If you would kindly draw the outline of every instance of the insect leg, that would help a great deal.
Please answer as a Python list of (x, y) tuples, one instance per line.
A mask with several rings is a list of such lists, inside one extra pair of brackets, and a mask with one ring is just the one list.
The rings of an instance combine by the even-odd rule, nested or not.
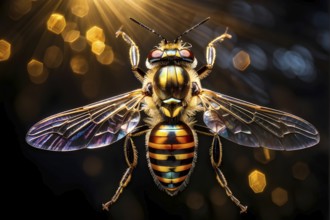
[(212, 143), (210, 150), (211, 161), (212, 165), (215, 170), (216, 174), (216, 178), (221, 187), (224, 188), (227, 195), (241, 210), (240, 212), (242, 213), (246, 212), (247, 208), (247, 206), (243, 206), (240, 202), (233, 194), (229, 187), (225, 177), (220, 168), (219, 169), (221, 163), (222, 157), (222, 144), (221, 144), (219, 136), (215, 134)]
[(140, 59), (140, 55), (138, 46), (135, 43), (126, 33), (122, 31), (122, 26), (116, 33), (116, 37), (122, 36), (122, 37), (126, 43), (130, 45), (129, 55), (130, 59), (131, 67), (132, 65), (132, 70), (135, 76), (142, 82), (145, 75), (145, 72), (138, 67)]
[(136, 128), (134, 132), (125, 137), (124, 147), (125, 159), (128, 166), (128, 167), (125, 172), (121, 179), (121, 180), (115, 194), (114, 195), (111, 199), (111, 200), (102, 205), (104, 210), (109, 210), (109, 207), (117, 201), (123, 190), (128, 184), (131, 178), (131, 177), (133, 170), (137, 164), (137, 159), (138, 159), (136, 147), (132, 138), (133, 137), (139, 136), (147, 132), (149, 128), (148, 126), (140, 126)]
[(212, 136), (213, 137), (212, 144), (210, 150), (210, 155), (211, 163), (214, 169), (216, 174), (216, 178), (222, 188), (224, 188), (227, 195), (241, 210), (241, 213), (246, 212), (247, 208), (247, 206), (243, 206), (240, 202), (233, 194), (229, 187), (225, 177), (219, 167), (220, 167), (222, 159), (222, 145), (220, 139), (220, 137), (216, 134), (211, 132), (209, 128), (205, 126), (201, 125), (194, 125), (194, 130), (198, 133), (208, 136)]
[(223, 34), (217, 37), (210, 42), (209, 43), (206, 49), (206, 65), (202, 66), (197, 72), (199, 76), (200, 80), (204, 78), (212, 71), (216, 56), (215, 44), (219, 42), (220, 43), (226, 39), (227, 38), (231, 39), (229, 38), (233, 37), (231, 35), (227, 33), (227, 29), (226, 32)]
[(147, 125), (143, 125), (136, 127), (133, 132), (132, 134), (131, 132), (131, 137), (137, 137), (142, 135), (148, 132), (149, 128), (149, 126)]
[(130, 181), (133, 170), (137, 164), (137, 153), (136, 148), (132, 139), (130, 135), (126, 137), (124, 145), (125, 159), (128, 166), (128, 167), (125, 172), (120, 181), (119, 186), (116, 191), (111, 200), (101, 205), (103, 206), (103, 210), (107, 210), (108, 211), (110, 206), (116, 202), (123, 191), (123, 189), (127, 186)]
[(198, 133), (208, 136), (214, 137), (215, 134), (211, 132), (209, 128), (205, 126), (196, 124), (194, 126), (194, 130)]

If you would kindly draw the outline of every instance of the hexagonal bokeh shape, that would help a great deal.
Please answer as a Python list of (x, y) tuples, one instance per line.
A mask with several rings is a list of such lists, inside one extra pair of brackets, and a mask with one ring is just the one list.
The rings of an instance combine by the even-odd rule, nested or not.
[(87, 61), (85, 57), (81, 55), (76, 55), (71, 59), (70, 64), (72, 70), (75, 74), (82, 75), (89, 71), (89, 66)]
[(106, 45), (105, 49), (104, 50), (101, 54), (96, 56), (96, 57), (98, 61), (99, 62), (104, 65), (109, 65), (113, 62), (114, 58), (114, 53), (111, 47)]
[(31, 11), (32, 7), (32, 0), (17, 0), (13, 1), (10, 1), (10, 4), (8, 14), (10, 18), (14, 20), (18, 20), (20, 19), (29, 12)]
[(60, 14), (57, 13), (53, 13), (50, 17), (47, 22), (47, 29), (52, 32), (56, 34), (58, 34), (62, 33), (66, 26), (66, 21), (64, 16)]
[(267, 184), (265, 174), (258, 170), (255, 170), (251, 172), (248, 177), (249, 181), (249, 185), (252, 190), (256, 193), (260, 193), (263, 192)]
[(251, 62), (250, 57), (248, 53), (242, 50), (241, 49), (233, 58), (233, 65), (236, 69), (240, 71), (244, 71), (250, 64)]
[(31, 59), (29, 63), (28, 62), (27, 67), (28, 73), (32, 76), (38, 76), (42, 74), (44, 69), (44, 67), (43, 63), (35, 59)]
[(78, 3), (76, 4), (74, 4), (71, 8), (71, 10), (72, 14), (76, 15), (78, 17), (82, 18), (86, 16), (89, 12), (89, 8), (88, 4)]
[(87, 29), (86, 35), (86, 39), (91, 43), (95, 42), (96, 41), (106, 42), (105, 41), (105, 37), (103, 29), (101, 29), (101, 28), (97, 26), (93, 26), (93, 27), (88, 30)]
[(105, 46), (104, 42), (100, 41), (95, 41), (94, 43), (93, 41), (92, 48), (92, 52), (97, 55), (98, 55), (102, 54), (105, 49), (106, 45)]
[(280, 187), (278, 187), (272, 191), (271, 196), (273, 203), (277, 205), (278, 206), (282, 206), (287, 203), (288, 199), (288, 194), (286, 190)]

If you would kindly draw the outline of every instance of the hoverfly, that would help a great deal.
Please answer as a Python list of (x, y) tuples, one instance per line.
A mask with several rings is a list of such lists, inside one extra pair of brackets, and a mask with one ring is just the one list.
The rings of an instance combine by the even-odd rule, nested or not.
[[(142, 88), (85, 106), (53, 115), (35, 124), (28, 132), (26, 138), (27, 143), (37, 148), (53, 151), (73, 151), (87, 148), (92, 149), (107, 146), (125, 137), (123, 149), (126, 161), (128, 167), (122, 177), (117, 190), (111, 199), (102, 206), (107, 211), (111, 205), (116, 202), (123, 190), (129, 182), (133, 171), (137, 164), (137, 151), (133, 138), (140, 135), (145, 135), (146, 155), (150, 172), (157, 186), (169, 195), (173, 196), (185, 188), (195, 165), (197, 157), (197, 133), (212, 136), (213, 140), (210, 146), (210, 159), (220, 186), (225, 189), (227, 195), (244, 213), (247, 209), (232, 193), (220, 168), (222, 156), (222, 146), (220, 140), (220, 136), (240, 145), (251, 147), (264, 147), (274, 150), (297, 150), (313, 146), (319, 142), (319, 135), (315, 127), (308, 122), (294, 115), (247, 102), (203, 88), (201, 82), (212, 70), (216, 57), (215, 45), (232, 36), (226, 32), (210, 41), (206, 48), (206, 64), (197, 70), (197, 60), (190, 49), (191, 45), (182, 41), (182, 36), (209, 20), (209, 17), (188, 29), (171, 42), (147, 26), (131, 18), (136, 23), (161, 38), (161, 42), (150, 51), (146, 60), (147, 72), (139, 68), (140, 55), (138, 47), (132, 39), (120, 28), (116, 33), (116, 37), (121, 36), (130, 47), (129, 56), (133, 74), (142, 84)], [(204, 125), (197, 122), (194, 116), (198, 112), (202, 112)], [(146, 118), (141, 121), (141, 112), (145, 112)]]

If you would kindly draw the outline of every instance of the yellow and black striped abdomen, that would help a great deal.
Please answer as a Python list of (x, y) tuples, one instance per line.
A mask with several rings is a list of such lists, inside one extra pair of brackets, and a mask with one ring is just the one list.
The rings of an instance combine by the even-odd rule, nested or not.
[(182, 122), (178, 122), (177, 124), (169, 124), (166, 122), (161, 122), (152, 129), (149, 136), (148, 145), (148, 151), (150, 167), (155, 180), (159, 186), (165, 190), (168, 194), (173, 195), (178, 191), (180, 187), (190, 175), (194, 160), (195, 150), (195, 142), (193, 134), (189, 126)]

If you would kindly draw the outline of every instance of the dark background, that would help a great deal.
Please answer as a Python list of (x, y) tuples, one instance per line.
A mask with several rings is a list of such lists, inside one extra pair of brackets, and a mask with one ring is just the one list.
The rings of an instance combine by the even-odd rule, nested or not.
[[(2, 1), (0, 7), (0, 38), (12, 43), (12, 52), (9, 60), (0, 63), (1, 145), (1, 168), (2, 202), (7, 205), (2, 207), (1, 215), (39, 219), (79, 219), (268, 219), (329, 219), (329, 59), (330, 41), (328, 1), (219, 1), (215, 0), (199, 1), (113, 1), (111, 7), (102, 5), (101, 1), (89, 1), (90, 13), (84, 18), (75, 17), (70, 11), (70, 4), (75, 1), (32, 1), (31, 8), (22, 14), (18, 13), (22, 0)], [(47, 152), (32, 148), (25, 143), (25, 134), (32, 125), (43, 118), (62, 111), (87, 104), (138, 88), (140, 84), (130, 72), (127, 46), (122, 39), (115, 39), (114, 33), (123, 23), (124, 29), (140, 46), (141, 58), (140, 66), (144, 68), (144, 60), (149, 50), (160, 41), (157, 37), (129, 21), (130, 16), (152, 27), (169, 39), (173, 39), (189, 27), (208, 16), (211, 20), (182, 39), (192, 44), (200, 65), (204, 63), (205, 48), (208, 42), (223, 32), (227, 26), (234, 38), (217, 47), (217, 63), (211, 75), (201, 82), (204, 87), (242, 99), (295, 114), (314, 124), (320, 133), (321, 141), (316, 147), (294, 152), (271, 152), (272, 160), (266, 163), (256, 155), (262, 155), (262, 150), (243, 147), (222, 139), (224, 154), (222, 169), (234, 194), (244, 204), (249, 206), (248, 214), (241, 214), (216, 182), (209, 160), (208, 151), (211, 139), (204, 137), (199, 138), (198, 160), (189, 184), (185, 191), (174, 197), (170, 197), (156, 188), (147, 167), (143, 137), (136, 139), (139, 152), (139, 164), (133, 174), (131, 182), (109, 213), (101, 211), (101, 203), (107, 201), (115, 191), (125, 167), (122, 140), (106, 148), (65, 153)], [(62, 13), (68, 21), (76, 22), (82, 36), (93, 24), (103, 27), (107, 44), (111, 47), (116, 57), (111, 65), (101, 65), (90, 51), (89, 44), (81, 53), (74, 52), (61, 36), (50, 33), (46, 28), (47, 20), (52, 12)], [(35, 84), (27, 72), (27, 64), (33, 58), (43, 61), (45, 50), (54, 44), (62, 50), (63, 60), (57, 68), (47, 68), (48, 77), (43, 83)], [(267, 184), (264, 193), (254, 194), (248, 184), (248, 174), (256, 168), (266, 174)], [(251, 65), (242, 72), (232, 66), (232, 58), (241, 50), (247, 51), (251, 58)], [(70, 67), (70, 59), (78, 54), (85, 58), (89, 66), (88, 71), (83, 75), (74, 74)], [(276, 186), (285, 189), (289, 195), (287, 203), (279, 207), (272, 202), (271, 195)], [(308, 166), (309, 172), (303, 181), (293, 177), (292, 168), (298, 161)]]

